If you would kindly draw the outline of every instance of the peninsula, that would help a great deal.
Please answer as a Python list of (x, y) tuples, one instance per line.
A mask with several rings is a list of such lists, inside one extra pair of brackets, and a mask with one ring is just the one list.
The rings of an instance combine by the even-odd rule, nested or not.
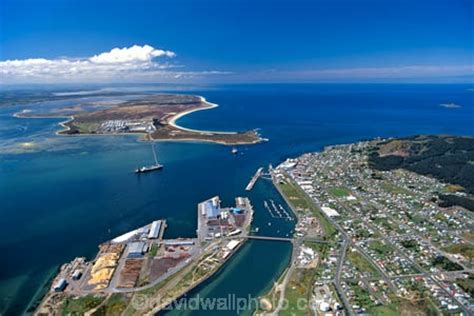
[(205, 141), (228, 145), (253, 144), (263, 141), (256, 130), (237, 132), (226, 132), (190, 129), (179, 126), (176, 122), (180, 118), (193, 112), (215, 108), (217, 105), (206, 101), (202, 96), (186, 95), (161, 94), (157, 95), (149, 95), (120, 103), (88, 106), (80, 105), (52, 110), (48, 113), (38, 115), (28, 110), (15, 114), (16, 117), (31, 118), (62, 117), (69, 119), (59, 124), (65, 128), (57, 133), (61, 135), (106, 135), (129, 134), (144, 134), (146, 139), (151, 140)]

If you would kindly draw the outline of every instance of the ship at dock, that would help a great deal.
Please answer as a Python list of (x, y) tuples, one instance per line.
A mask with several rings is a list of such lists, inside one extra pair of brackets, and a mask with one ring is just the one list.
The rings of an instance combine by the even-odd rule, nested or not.
[(154, 164), (145, 166), (139, 167), (135, 169), (135, 173), (138, 174), (150, 172), (159, 170), (163, 168), (163, 165), (159, 163), (158, 162), (156, 153), (153, 142), (152, 144), (152, 151), (154, 159)]

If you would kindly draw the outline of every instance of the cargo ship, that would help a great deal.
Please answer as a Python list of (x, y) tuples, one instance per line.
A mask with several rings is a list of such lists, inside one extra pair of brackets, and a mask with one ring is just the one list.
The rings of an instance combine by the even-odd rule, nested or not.
[(135, 168), (135, 173), (138, 174), (150, 172), (159, 170), (163, 168), (163, 165), (159, 164), (157, 158), (153, 142), (152, 145), (152, 150), (155, 164), (147, 166), (143, 166), (136, 169)]

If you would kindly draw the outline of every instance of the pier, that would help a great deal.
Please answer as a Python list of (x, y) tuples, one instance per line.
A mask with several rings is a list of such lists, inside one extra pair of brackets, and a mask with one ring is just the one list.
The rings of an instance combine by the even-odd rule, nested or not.
[(259, 177), (262, 175), (263, 171), (263, 167), (260, 167), (256, 172), (253, 177), (252, 177), (245, 190), (247, 191), (251, 191)]
[(272, 218), (285, 219), (292, 221), (294, 220), (293, 218), (285, 208), (280, 204), (276, 205), (274, 201), (270, 199), (270, 203), (268, 203), (265, 199), (264, 204), (264, 206), (267, 210)]

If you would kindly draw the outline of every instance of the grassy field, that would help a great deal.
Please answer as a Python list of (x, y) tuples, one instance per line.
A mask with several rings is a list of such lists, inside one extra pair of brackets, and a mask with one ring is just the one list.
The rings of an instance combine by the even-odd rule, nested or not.
[(153, 243), (150, 249), (149, 254), (150, 258), (152, 258), (156, 256), (158, 249), (158, 245), (157, 245), (154, 243)]
[(93, 316), (110, 316), (121, 315), (125, 310), (129, 302), (129, 299), (127, 298), (122, 294), (112, 294), (103, 305), (98, 308), (92, 315)]
[(346, 197), (350, 195), (350, 190), (346, 188), (340, 187), (335, 187), (337, 188), (333, 188), (329, 189), (330, 194), (334, 196), (335, 197), (342, 198)]
[(382, 184), (382, 187), (384, 190), (394, 194), (400, 194), (411, 195), (413, 194), (409, 191), (405, 189), (395, 185), (393, 183), (386, 181), (385, 180)]
[(105, 297), (103, 296), (97, 296), (92, 294), (81, 297), (71, 297), (69, 296), (64, 299), (61, 310), (61, 315), (69, 315), (73, 316), (78, 315), (82, 315), (86, 312), (96, 307), (104, 301)]
[(469, 278), (465, 279), (460, 279), (456, 280), (456, 283), (467, 292), (472, 296), (474, 296), (474, 275), (470, 273)]
[(445, 251), (451, 253), (459, 254), (471, 260), (474, 258), (474, 245), (467, 243), (463, 244), (454, 244), (444, 248)]
[(315, 269), (295, 269), (286, 288), (285, 297), (288, 303), (286, 307), (288, 307), (280, 311), (279, 316), (285, 316), (308, 315), (310, 310), (306, 309), (300, 308), (298, 303), (300, 299), (309, 299), (310, 297), (315, 273)]
[(367, 309), (369, 309), (375, 306), (374, 303), (370, 297), (370, 293), (366, 290), (358, 285), (357, 282), (352, 282), (354, 283), (349, 283), (350, 287), (350, 288), (354, 293), (354, 300), (355, 304)]
[(393, 252), (394, 249), (389, 245), (382, 242), (383, 241), (376, 240), (371, 242), (370, 243), (368, 247), (368, 248), (382, 255), (384, 255)]
[(312, 200), (307, 196), (305, 192), (301, 190), (298, 186), (292, 183), (285, 182), (285, 183), (279, 185), (281, 190), (295, 209), (300, 210), (306, 210), (312, 213), (316, 217), (318, 218), (325, 233), (325, 237), (329, 238), (337, 233), (336, 229), (329, 220), (324, 217), (321, 211), (316, 206)]
[(466, 232), (464, 233), (463, 234), (463, 238), (464, 238), (469, 241), (474, 242), (474, 232)]
[(401, 315), (397, 305), (391, 304), (389, 305), (382, 305), (373, 307), (369, 309), (369, 311), (370, 315), (387, 316), (396, 316)]
[(459, 191), (463, 191), (466, 189), (460, 185), (454, 184), (449, 184), (445, 186), (443, 190), (444, 193), (454, 193)]
[(362, 274), (369, 273), (373, 277), (379, 277), (380, 275), (379, 271), (364, 257), (357, 251), (350, 251), (349, 249), (347, 257), (352, 263)]

